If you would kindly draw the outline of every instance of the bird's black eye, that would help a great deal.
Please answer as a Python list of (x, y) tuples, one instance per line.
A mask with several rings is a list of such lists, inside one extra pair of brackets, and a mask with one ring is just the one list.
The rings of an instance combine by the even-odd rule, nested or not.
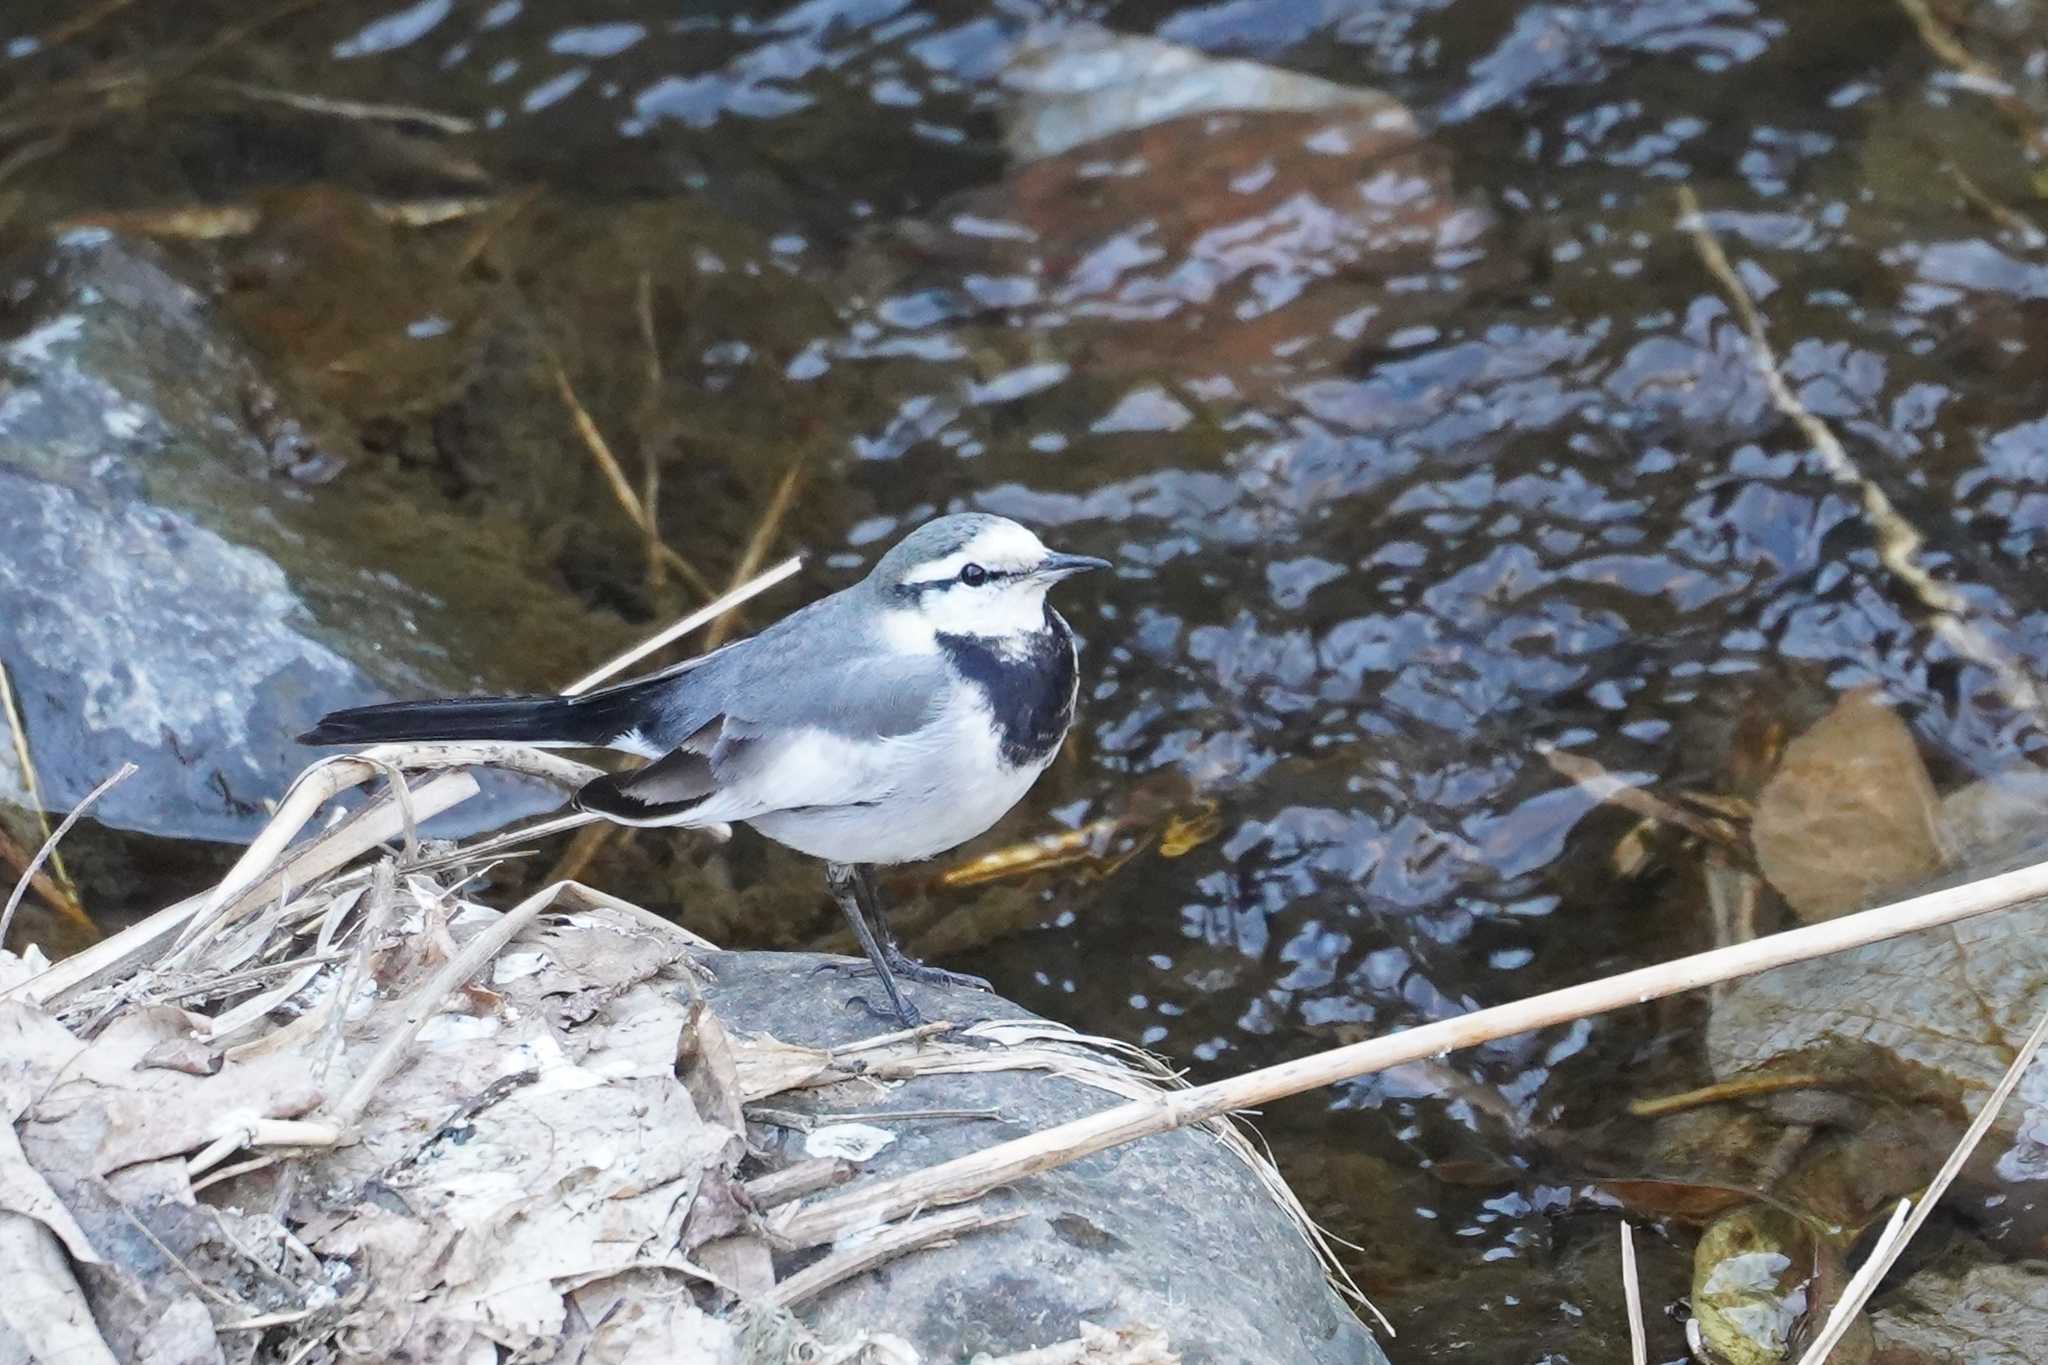
[(986, 582), (990, 576), (987, 570), (977, 563), (968, 563), (960, 570), (959, 577), (960, 581), (970, 587), (980, 586)]

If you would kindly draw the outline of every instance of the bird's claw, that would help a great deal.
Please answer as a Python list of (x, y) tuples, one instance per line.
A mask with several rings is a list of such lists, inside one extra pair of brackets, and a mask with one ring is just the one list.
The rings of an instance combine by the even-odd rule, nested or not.
[(970, 974), (960, 973), (926, 965), (906, 958), (891, 963), (891, 970), (899, 978), (929, 985), (937, 985), (993, 993), (994, 989), (989, 980)]
[(870, 1019), (883, 1023), (892, 1023), (903, 1029), (917, 1029), (923, 1024), (923, 1016), (916, 1006), (905, 1000), (901, 1002), (901, 1009), (874, 1006), (865, 996), (856, 995), (848, 998), (848, 1007), (858, 1009)]

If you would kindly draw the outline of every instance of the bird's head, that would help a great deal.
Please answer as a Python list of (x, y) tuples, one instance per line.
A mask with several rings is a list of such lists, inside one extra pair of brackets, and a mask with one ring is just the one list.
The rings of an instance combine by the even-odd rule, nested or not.
[(892, 628), (927, 639), (936, 633), (992, 637), (1014, 636), (1043, 628), (1046, 590), (1061, 579), (1088, 570), (1109, 567), (1106, 560), (1051, 551), (1028, 528), (1001, 516), (970, 513), (941, 517), (924, 524), (893, 547), (877, 564), (866, 581), (880, 599)]

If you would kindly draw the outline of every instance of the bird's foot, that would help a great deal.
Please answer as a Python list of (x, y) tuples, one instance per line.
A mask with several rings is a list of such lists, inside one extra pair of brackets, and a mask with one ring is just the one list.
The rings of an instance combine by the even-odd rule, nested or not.
[[(994, 988), (986, 978), (930, 966), (895, 952), (885, 951), (889, 973), (900, 980), (993, 993)], [(864, 960), (835, 960), (819, 964), (813, 971), (814, 975), (828, 973), (856, 976), (874, 976), (878, 974), (874, 964)]]
[(974, 975), (955, 972), (927, 965), (885, 948), (890, 970), (898, 978), (923, 984), (944, 986), (993, 993), (994, 989), (989, 980)]

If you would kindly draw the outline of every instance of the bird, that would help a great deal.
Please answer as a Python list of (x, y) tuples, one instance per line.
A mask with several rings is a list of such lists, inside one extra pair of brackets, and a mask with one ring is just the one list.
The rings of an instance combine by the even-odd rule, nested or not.
[(908, 1029), (922, 1021), (898, 980), (991, 989), (985, 980), (924, 965), (903, 954), (887, 927), (873, 869), (932, 857), (982, 834), (1021, 799), (1056, 756), (1075, 717), (1081, 676), (1075, 633), (1047, 600), (1048, 589), (1072, 575), (1111, 567), (1103, 558), (1052, 551), (1024, 524), (988, 513), (955, 513), (925, 522), (884, 553), (865, 577), (784, 617), (759, 633), (639, 678), (577, 696), (470, 697), (384, 703), (331, 712), (298, 739), (307, 745), (363, 745), (396, 741), (509, 741), (547, 748), (609, 748), (652, 760), (642, 768), (592, 779), (573, 797), (576, 808), (626, 826), (683, 828), (744, 823), (772, 840), (824, 861), (828, 888), (859, 942), (898, 1023)]

